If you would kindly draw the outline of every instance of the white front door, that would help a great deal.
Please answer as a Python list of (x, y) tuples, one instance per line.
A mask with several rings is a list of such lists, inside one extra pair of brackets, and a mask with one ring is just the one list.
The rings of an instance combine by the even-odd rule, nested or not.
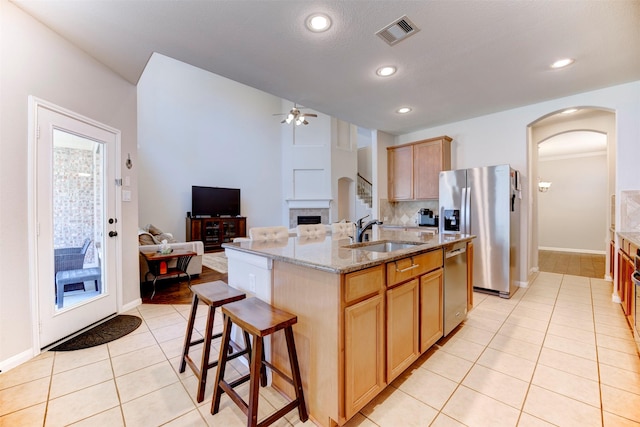
[(116, 193), (116, 170), (119, 151), (120, 135), (118, 131), (55, 106), (39, 101), (32, 101), (35, 113), (35, 136), (33, 145), (35, 158), (34, 178), (35, 188), (35, 250), (36, 272), (35, 276), (38, 311), (39, 347), (43, 348), (117, 312), (117, 279), (116, 266), (118, 218), (118, 209)]

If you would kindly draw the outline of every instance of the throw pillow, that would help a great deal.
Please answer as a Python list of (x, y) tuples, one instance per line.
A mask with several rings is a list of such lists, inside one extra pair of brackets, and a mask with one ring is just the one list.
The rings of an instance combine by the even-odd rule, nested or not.
[(139, 245), (153, 245), (157, 243), (151, 234), (145, 232), (139, 234)]
[(158, 235), (163, 233), (162, 231), (153, 225), (151, 224), (150, 224), (145, 227), (148, 232), (153, 235)]

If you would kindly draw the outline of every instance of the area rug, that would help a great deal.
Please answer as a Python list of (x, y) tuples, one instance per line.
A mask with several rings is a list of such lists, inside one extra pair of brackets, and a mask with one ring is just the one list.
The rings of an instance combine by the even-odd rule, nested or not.
[(227, 256), (226, 258), (225, 252), (218, 252), (214, 253), (207, 253), (203, 254), (202, 265), (221, 273), (225, 274), (228, 273)]
[(137, 316), (127, 315), (119, 315), (90, 329), (71, 339), (49, 350), (52, 351), (70, 351), (88, 348), (104, 344), (125, 336), (139, 327), (143, 320)]

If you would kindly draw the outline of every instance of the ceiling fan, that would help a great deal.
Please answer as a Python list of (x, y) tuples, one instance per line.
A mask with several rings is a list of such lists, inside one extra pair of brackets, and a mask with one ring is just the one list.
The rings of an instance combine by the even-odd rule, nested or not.
[(306, 119), (308, 117), (317, 117), (317, 114), (309, 113), (303, 113), (300, 108), (297, 107), (297, 104), (294, 104), (294, 106), (288, 113), (274, 114), (275, 115), (286, 115), (286, 118), (280, 122), (288, 124), (294, 122), (296, 126), (310, 124)]

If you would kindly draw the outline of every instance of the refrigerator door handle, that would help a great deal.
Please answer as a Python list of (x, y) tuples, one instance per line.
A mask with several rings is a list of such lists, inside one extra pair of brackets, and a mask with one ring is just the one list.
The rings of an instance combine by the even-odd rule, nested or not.
[(463, 204), (464, 208), (464, 213), (463, 220), (464, 228), (463, 232), (466, 234), (471, 234), (470, 213), (470, 209), (471, 189), (470, 187), (466, 187), (463, 192), (464, 196)]
[(467, 215), (467, 211), (468, 207), (466, 202), (467, 198), (467, 193), (468, 187), (463, 187), (461, 190), (460, 216), (460, 221), (461, 223), (459, 229), (460, 233), (467, 234), (467, 225), (466, 221)]

